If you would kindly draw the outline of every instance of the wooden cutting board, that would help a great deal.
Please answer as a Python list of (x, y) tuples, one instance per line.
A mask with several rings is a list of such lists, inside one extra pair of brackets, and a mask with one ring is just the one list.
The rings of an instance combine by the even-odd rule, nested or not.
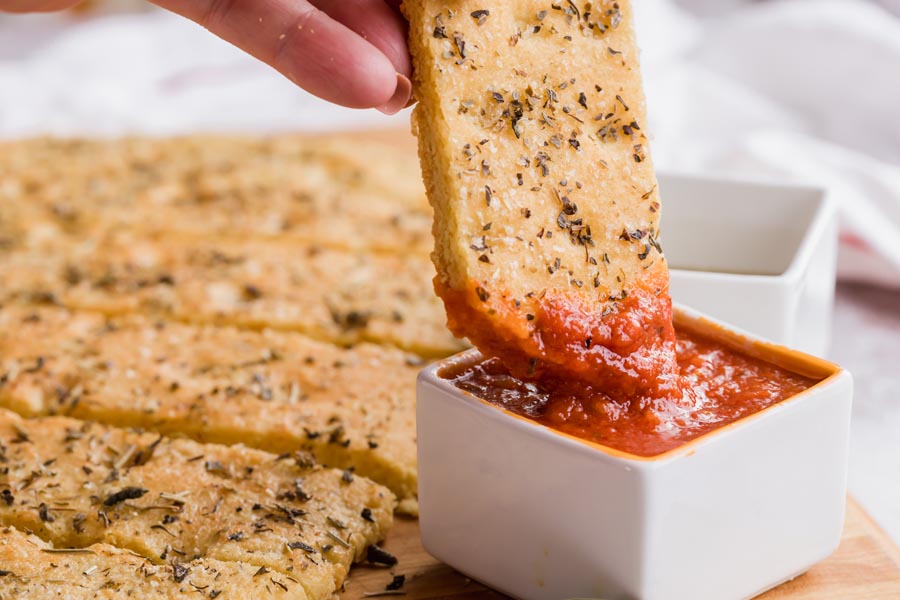
[[(829, 558), (815, 566), (805, 574), (761, 596), (758, 600), (900, 600), (900, 551), (858, 505), (851, 498), (848, 503), (844, 535), (837, 551)], [(384, 546), (400, 560), (393, 569), (362, 566), (353, 568), (341, 600), (359, 600), (383, 591), (395, 575), (405, 575), (406, 581), (400, 590), (403, 600), (472, 598), (477, 599), (502, 599), (506, 597), (471, 580), (428, 555), (420, 545), (417, 520), (398, 518)]]

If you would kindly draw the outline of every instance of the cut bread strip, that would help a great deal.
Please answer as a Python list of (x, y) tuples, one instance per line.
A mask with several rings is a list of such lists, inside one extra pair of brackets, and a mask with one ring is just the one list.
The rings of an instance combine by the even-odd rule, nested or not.
[(25, 600), (52, 598), (68, 600), (110, 600), (129, 597), (150, 600), (167, 600), (175, 597), (192, 596), (215, 599), (268, 598), (287, 600), (305, 600), (309, 597), (294, 578), (273, 572), (258, 575), (259, 567), (245, 563), (219, 561), (211, 559), (195, 559), (169, 565), (158, 564), (129, 551), (105, 544), (96, 544), (73, 552), (53, 547), (36, 536), (8, 527), (0, 530), (0, 598), (15, 598)]
[(6, 410), (0, 411), (0, 443), (4, 470), (0, 493), (0, 525), (29, 531), (58, 548), (84, 548), (100, 542), (131, 551), (158, 564), (178, 564), (198, 558), (250, 564), (301, 586), (310, 599), (329, 598), (341, 585), (353, 561), (363, 559), (369, 546), (383, 538), (392, 521), (393, 494), (363, 477), (310, 465), (308, 455), (301, 453), (282, 457), (237, 446), (229, 447), (178, 440), (59, 417), (26, 420)]
[(28, 206), (35, 217), (89, 234), (110, 227), (130, 227), (145, 231), (173, 231), (199, 236), (291, 238), (335, 247), (399, 252), (426, 251), (431, 242), (427, 234), (431, 216), (417, 167), (385, 145), (337, 137), (286, 137), (265, 139), (202, 136), (170, 139), (137, 138), (108, 141), (36, 139), (0, 144), (0, 205)]
[(70, 307), (101, 311), (113, 315), (132, 312), (166, 315), (188, 322), (297, 331), (318, 339), (340, 344), (367, 342), (388, 344), (426, 356), (447, 356), (463, 346), (446, 330), (444, 314), (428, 283), (434, 268), (425, 257), (350, 252), (277, 240), (210, 241), (169, 234), (147, 236), (118, 232), (91, 239), (57, 237), (43, 245), (0, 255), (0, 298), (30, 301), (50, 300)]
[(322, 464), (354, 471), (386, 486), (397, 495), (405, 512), (416, 512), (415, 379), (421, 361), (394, 349), (362, 344), (347, 350), (291, 333), (243, 331), (226, 327), (193, 326), (135, 315), (110, 319), (96, 313), (72, 312), (60, 308), (9, 306), (0, 309), (0, 405), (28, 417), (58, 414), (124, 427), (138, 427), (166, 434), (186, 436), (202, 442), (246, 445), (278, 454), (300, 450), (311, 450)]
[(659, 244), (659, 196), (647, 144), (644, 101), (629, 1), (480, 3), (473, 0), (408, 0), (402, 5), (410, 23), (410, 44), (414, 60), (417, 107), (413, 116), (428, 195), (435, 212), (436, 289), (445, 301), (451, 328), (487, 353), (502, 356), (511, 368), (525, 375), (542, 371), (604, 383), (619, 381), (625, 393), (637, 392), (675, 377), (674, 344), (666, 265)]

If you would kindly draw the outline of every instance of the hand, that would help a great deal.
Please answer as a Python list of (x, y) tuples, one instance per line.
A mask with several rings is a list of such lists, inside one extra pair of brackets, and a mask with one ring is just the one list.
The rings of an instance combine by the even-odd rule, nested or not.
[[(375, 108), (387, 114), (394, 114), (407, 105), (411, 98), (411, 65), (406, 44), (406, 24), (399, 12), (400, 0), (152, 0), (155, 4), (191, 19), (219, 36), (278, 70), (296, 84), (320, 98), (351, 108)], [(61, 10), (78, 4), (80, 0), (0, 0), (0, 11), (17, 12), (39, 12)]]

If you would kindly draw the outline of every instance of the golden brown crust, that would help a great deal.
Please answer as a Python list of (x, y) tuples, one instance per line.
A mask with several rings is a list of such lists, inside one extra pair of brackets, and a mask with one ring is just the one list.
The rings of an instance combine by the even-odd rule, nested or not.
[(82, 548), (98, 543), (114, 545), (161, 564), (200, 558), (246, 563), (277, 574), (304, 589), (309, 598), (328, 598), (340, 586), (352, 562), (364, 558), (367, 547), (382, 538), (391, 523), (394, 497), (388, 490), (352, 474), (310, 465), (304, 454), (278, 456), (237, 446), (229, 447), (163, 438), (157, 435), (106, 427), (60, 417), (26, 420), (0, 409), (0, 444), (4, 467), (0, 507), (0, 524), (30, 531), (59, 548)]
[(263, 597), (286, 600), (304, 600), (308, 598), (303, 588), (278, 573), (257, 574), (260, 567), (240, 562), (227, 562), (210, 559), (189, 559), (177, 564), (159, 564), (128, 551), (105, 544), (95, 544), (73, 553), (54, 547), (35, 536), (7, 527), (0, 530), (0, 597), (26, 600), (48, 598), (59, 600), (111, 600), (121, 598), (138, 598), (150, 600), (163, 600), (191, 595), (221, 600)]
[(130, 227), (145, 231), (171, 231), (206, 237), (240, 238), (248, 235), (298, 240), (340, 248), (425, 253), (430, 243), (426, 232), (431, 216), (417, 167), (389, 146), (340, 137), (290, 136), (267, 139), (214, 136), (198, 136), (172, 139), (125, 138), (118, 141), (39, 139), (0, 143), (0, 242), (2, 238), (3, 211), (15, 210), (63, 228), (84, 234), (110, 227)]
[(549, 301), (563, 301), (585, 316), (619, 312), (621, 300), (641, 289), (664, 298), (669, 278), (658, 241), (659, 198), (645, 133), (645, 110), (629, 1), (555, 3), (539, 0), (489, 5), (472, 0), (408, 0), (402, 5), (410, 24), (410, 42), (415, 68), (415, 94), (419, 101), (413, 118), (428, 195), (434, 209), (436, 287), (446, 300), (455, 298), (448, 311), (465, 306), (455, 317), (457, 334), (468, 335), (480, 348), (502, 339), (527, 357), (553, 362), (560, 371), (575, 360), (566, 348), (544, 354), (541, 349), (554, 337), (539, 317)]
[(96, 310), (112, 315), (135, 311), (168, 316), (188, 322), (297, 331), (318, 339), (340, 344), (367, 342), (389, 344), (426, 356), (447, 356), (463, 347), (446, 329), (443, 312), (429, 285), (434, 268), (424, 256), (348, 252), (315, 245), (278, 240), (207, 240), (166, 233), (154, 234), (119, 231), (87, 238), (57, 236), (41, 244), (0, 255), (0, 298), (30, 301), (51, 300), (69, 307)]
[(312, 450), (321, 463), (342, 469), (352, 467), (359, 473), (389, 487), (401, 500), (414, 501), (416, 492), (415, 377), (422, 360), (389, 348), (363, 344), (346, 350), (296, 334), (189, 325), (135, 315), (109, 319), (99, 314), (71, 312), (60, 308), (7, 306), (0, 308), (0, 405), (28, 417), (57, 414), (119, 426), (138, 427), (170, 435), (180, 434), (202, 442), (242, 444), (279, 454), (300, 449)]

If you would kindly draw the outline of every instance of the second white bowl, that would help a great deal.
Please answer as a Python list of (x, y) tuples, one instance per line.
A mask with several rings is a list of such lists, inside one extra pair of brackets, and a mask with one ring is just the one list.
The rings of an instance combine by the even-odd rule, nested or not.
[(829, 343), (834, 296), (837, 243), (837, 208), (822, 189), (789, 185), (778, 185), (661, 174), (659, 181), (664, 207), (662, 241), (671, 270), (671, 293), (675, 300), (773, 341), (819, 356), (825, 354)]

